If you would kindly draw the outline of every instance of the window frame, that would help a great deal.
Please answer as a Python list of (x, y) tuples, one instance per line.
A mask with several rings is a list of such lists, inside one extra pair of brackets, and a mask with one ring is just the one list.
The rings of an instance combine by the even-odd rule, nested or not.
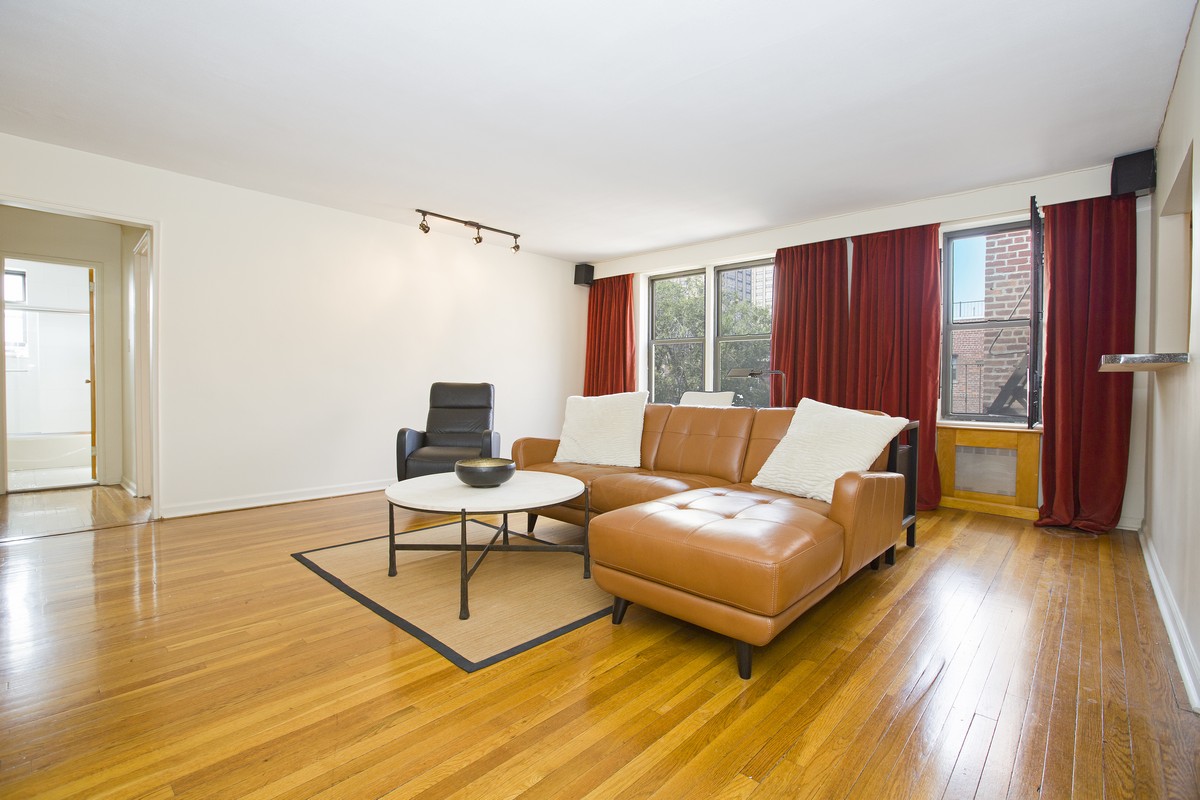
[[(708, 270), (701, 268), (650, 276), (648, 282), (648, 302), (646, 348), (646, 366), (647, 386), (649, 402), (663, 402), (656, 399), (655, 348), (656, 344), (701, 344), (702, 354), (708, 339), (708, 320), (707, 305), (709, 301), (709, 283)], [(687, 277), (699, 275), (704, 280), (704, 291), (703, 300), (705, 308), (704, 321), (704, 328), (701, 336), (675, 339), (658, 339), (654, 337), (655, 326), (655, 286), (657, 282)], [(702, 369), (702, 378), (707, 372), (706, 364)]]
[[(721, 273), (731, 271), (753, 268), (774, 266), (774, 257), (760, 259), (723, 265), (713, 268), (714, 277), (713, 282), (714, 325), (711, 355), (712, 360), (711, 377), (711, 386), (714, 391), (722, 388), (723, 372), (720, 354), (722, 342), (767, 341), (767, 363), (763, 365), (763, 370), (770, 369), (770, 345), (772, 330), (770, 329), (764, 334), (732, 335), (721, 335), (722, 326), (721, 311)], [(772, 294), (770, 307), (772, 312), (772, 329), (774, 320), (775, 297), (772, 284)], [(767, 386), (769, 396), (770, 382)]]
[[(1035, 204), (1030, 218), (942, 232), (942, 277), (943, 285), (941, 362), (940, 366), (941, 398), (940, 419), (949, 422), (979, 422), (1015, 425), (1031, 428), (1040, 422), (1041, 374), (1044, 313), (1041, 302), (1044, 295), (1044, 265), (1041, 256), (1042, 237)], [(957, 323), (953, 321), (954, 287), (953, 241), (958, 240), (1024, 230), (1030, 231), (1030, 271), (1029, 316), (1005, 320), (988, 320)], [(1027, 329), (1029, 351), (1026, 388), (1026, 410), (1023, 417), (1012, 415), (956, 413), (952, 412), (953, 370), (957, 365), (953, 349), (954, 331), (984, 330), (1001, 331), (1006, 329)]]

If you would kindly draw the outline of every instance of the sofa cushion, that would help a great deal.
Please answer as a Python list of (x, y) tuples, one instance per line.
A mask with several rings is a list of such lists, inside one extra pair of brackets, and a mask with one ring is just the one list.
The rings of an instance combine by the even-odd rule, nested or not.
[(589, 533), (591, 556), (599, 564), (760, 615), (776, 616), (838, 574), (843, 555), (843, 529), (818, 510), (828, 506), (806, 506), (807, 501), (767, 491), (719, 487), (695, 490), (609, 512), (593, 518)]
[[(597, 478), (612, 477), (618, 477), (629, 474), (645, 474), (649, 471), (639, 468), (633, 469), (625, 467), (571, 463), (543, 463), (522, 467), (522, 469), (560, 474), (576, 478), (583, 482), (589, 489), (589, 496)], [(581, 495), (561, 504), (573, 508), (583, 510), (585, 495)], [(592, 503), (592, 508), (596, 508), (594, 499), (589, 498)]]
[(706, 475), (661, 471), (649, 471), (640, 470), (613, 474), (598, 475), (591, 483), (590, 501), (594, 512), (604, 512), (694, 489), (728, 485), (729, 481)]
[(664, 427), (652, 466), (656, 472), (669, 472), (713, 476), (729, 484), (740, 480), (746, 446), (755, 417), (755, 410), (751, 408), (727, 408), (678, 406), (672, 409)]
[(643, 425), (648, 392), (642, 391), (591, 397), (572, 396), (567, 399), (564, 422), (555, 461), (591, 464), (637, 467), (641, 465)]
[(753, 479), (752, 485), (831, 502), (835, 480), (847, 472), (868, 469), (888, 444), (908, 422), (906, 418), (872, 414), (838, 407), (803, 398), (797, 408), (787, 432)]

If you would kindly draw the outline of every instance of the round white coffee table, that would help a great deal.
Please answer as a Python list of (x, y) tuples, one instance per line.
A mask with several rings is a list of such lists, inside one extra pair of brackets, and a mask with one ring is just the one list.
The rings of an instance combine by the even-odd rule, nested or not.
[[(587, 540), (587, 493), (585, 485), (578, 479), (560, 474), (517, 470), (508, 481), (498, 487), (478, 488), (465, 485), (452, 472), (407, 479), (393, 484), (384, 492), (389, 503), (389, 576), (396, 576), (396, 552), (401, 550), (460, 551), (460, 619), (469, 619), (468, 582), (489, 551), (564, 551), (582, 553), (584, 562), (583, 578), (590, 578), (590, 561)], [(585, 494), (585, 519), (583, 543), (578, 545), (560, 545), (547, 543), (529, 535), (510, 532), (532, 544), (509, 544), (508, 514), (557, 504)], [(397, 543), (394, 511), (396, 507), (417, 511), (460, 514), (461, 544), (419, 544)], [(468, 544), (467, 539), (467, 515), (483, 515), (504, 514), (501, 527), (487, 544)], [(468, 567), (467, 552), (480, 552), (474, 563)]]

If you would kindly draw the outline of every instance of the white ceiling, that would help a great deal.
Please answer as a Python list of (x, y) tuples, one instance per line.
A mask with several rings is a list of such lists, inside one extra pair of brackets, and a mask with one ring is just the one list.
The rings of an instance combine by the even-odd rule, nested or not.
[(1196, 0), (946, 0), (803, 2), (710, 0), (569, 2), (565, 0), (433, 0), (420, 4), (402, 0), (0, 0), (0, 131), (413, 225), (418, 207), (520, 233), (522, 249), (574, 261), (596, 261), (788, 225), (806, 220), (1108, 163), (1117, 155), (1154, 146)]

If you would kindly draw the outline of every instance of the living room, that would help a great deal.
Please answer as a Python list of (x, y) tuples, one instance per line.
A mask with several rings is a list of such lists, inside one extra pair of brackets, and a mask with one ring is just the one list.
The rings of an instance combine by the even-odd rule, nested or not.
[[(518, 436), (559, 436), (566, 397), (582, 392), (588, 291), (571, 281), (576, 259), (596, 263), (596, 278), (632, 273), (642, 303), (647, 276), (772, 256), (777, 248), (922, 224), (990, 220), (1026, 209), (1031, 195), (1043, 206), (1108, 194), (1112, 152), (1090, 164), (1033, 174), (1007, 175), (950, 193), (930, 193), (918, 184), (892, 187), (891, 199), (854, 209), (797, 215), (782, 225), (737, 219), (715, 236), (702, 227), (674, 244), (643, 246), (642, 220), (633, 212), (609, 230), (612, 250), (546, 252), (519, 216), (487, 217), (429, 179), (430, 195), (349, 197), (321, 192), (335, 184), (294, 130), (277, 130), (276, 147), (314, 160), (311, 176), (297, 170), (286, 190), (263, 191), (267, 174), (212, 158), (201, 135), (190, 151), (134, 150), (120, 129), (98, 125), (85, 145), (65, 130), (40, 134), (37, 120), (69, 114), (76, 96), (35, 106), (5, 98), (0, 137), (0, 249), (7, 255), (60, 256), (9, 243), (33, 213), (150, 232), (153, 246), (144, 321), (154, 353), (145, 420), (154, 449), (144, 476), (156, 518), (194, 518), (188, 537), (208, 535), (237, 562), (237, 544), (279, 534), (271, 511), (221, 524), (206, 514), (335, 497), (317, 516), (327, 528), (383, 531), (387, 512), (377, 493), (392, 480), (395, 430), (425, 419), (429, 386), (438, 380), (489, 381), (496, 389), (496, 422), (506, 453)], [(1199, 430), (1191, 410), (1200, 399), (1196, 368), (1178, 367), (1136, 380), (1129, 485), (1122, 522), (1149, 555), (1153, 608), (1161, 612), (1171, 641), (1162, 643), (1187, 686), (1200, 681), (1200, 550), (1192, 539), (1200, 523)], [(1159, 132), (1136, 148), (1156, 148), (1158, 189), (1139, 204), (1138, 352), (1190, 352), (1200, 326), (1191, 270), (1195, 241), (1190, 222), (1195, 192), (1192, 146), (1200, 127), (1200, 43), (1191, 35), (1151, 126)], [(392, 646), (416, 682), (404, 685), (414, 709), (451, 691), (488, 699), (486, 684), (447, 679), (395, 634)], [(546, 111), (530, 125), (564, 183), (585, 182), (589, 154), (570, 147), (571, 130)], [(506, 191), (522, 201), (521, 173), (533, 165), (506, 164), (502, 155), (483, 149), (462, 155), (488, 187), (478, 202), (501, 205)], [(511, 253), (508, 240), (471, 244), (469, 232), (435, 224), (430, 235), (417, 230), (416, 206), (461, 215), (522, 234), (520, 253)], [(563, 225), (620, 204), (609, 183), (597, 183), (592, 198), (576, 194)], [(606, 651), (593, 633), (568, 645), (611, 669), (616, 652), (642, 654), (631, 642)], [(835, 166), (844, 185), (892, 184), (888, 169)], [(236, 141), (251, 124), (233, 118), (191, 121), (203, 132), (224, 126), (223, 140)], [(642, 636), (660, 637), (683, 664), (692, 634), (642, 628)], [(122, 450), (120, 397), (109, 402), (109, 453)], [(68, 742), (106, 734), (102, 715), (60, 735)], [(458, 94), (439, 88), (437, 73), (411, 74), (441, 103), (455, 103)], [(297, 567), (297, 587), (276, 587), (289, 603), (319, 591)], [(106, 760), (73, 750), (71, 780)], [(715, 693), (733, 692), (714, 672), (687, 675)], [(906, 158), (899, 143), (866, 141), (886, 161)], [(528, 681), (554, 681), (552, 668), (534, 659), (523, 674)], [(294, 522), (308, 547), (322, 532), (300, 512)], [(331, 617), (357, 637), (354, 609), (338, 609)], [(330, 137), (323, 143), (342, 156), (364, 142)], [(143, 75), (147, 98), (168, 97), (157, 76)], [(109, 539), (95, 551), (105, 561), (127, 548)], [(168, 116), (180, 106), (147, 102), (139, 111)], [(109, 376), (122, 375), (120, 323)], [(705, 204), (673, 210), (680, 228)], [(115, 232), (121, 259), (138, 243)], [(435, 170), (414, 159), (405, 165), (416, 177)], [(18, 775), (34, 773), (33, 756), (12, 766)], [(528, 708), (506, 707), (515, 731)], [(121, 308), (121, 279), (105, 285)], [(224, 747), (214, 727), (201, 746)], [(380, 650), (362, 657), (383, 672)], [(559, 43), (548, 53), (566, 59), (572, 49)], [(327, 113), (354, 117), (355, 109), (336, 105)], [(381, 784), (366, 782), (353, 791), (364, 797)], [(803, 676), (791, 673), (783, 685), (795, 690)], [(588, 694), (574, 713), (586, 720)], [(311, 756), (328, 766), (336, 752)], [(668, 716), (675, 701), (663, 698), (661, 711)], [(112, 792), (132, 797), (132, 782)], [(648, 648), (639, 665), (657, 664)], [(105, 32), (114, 24), (95, 11)], [(118, 462), (111, 482), (125, 478)], [(105, 663), (80, 668), (104, 673)]]

